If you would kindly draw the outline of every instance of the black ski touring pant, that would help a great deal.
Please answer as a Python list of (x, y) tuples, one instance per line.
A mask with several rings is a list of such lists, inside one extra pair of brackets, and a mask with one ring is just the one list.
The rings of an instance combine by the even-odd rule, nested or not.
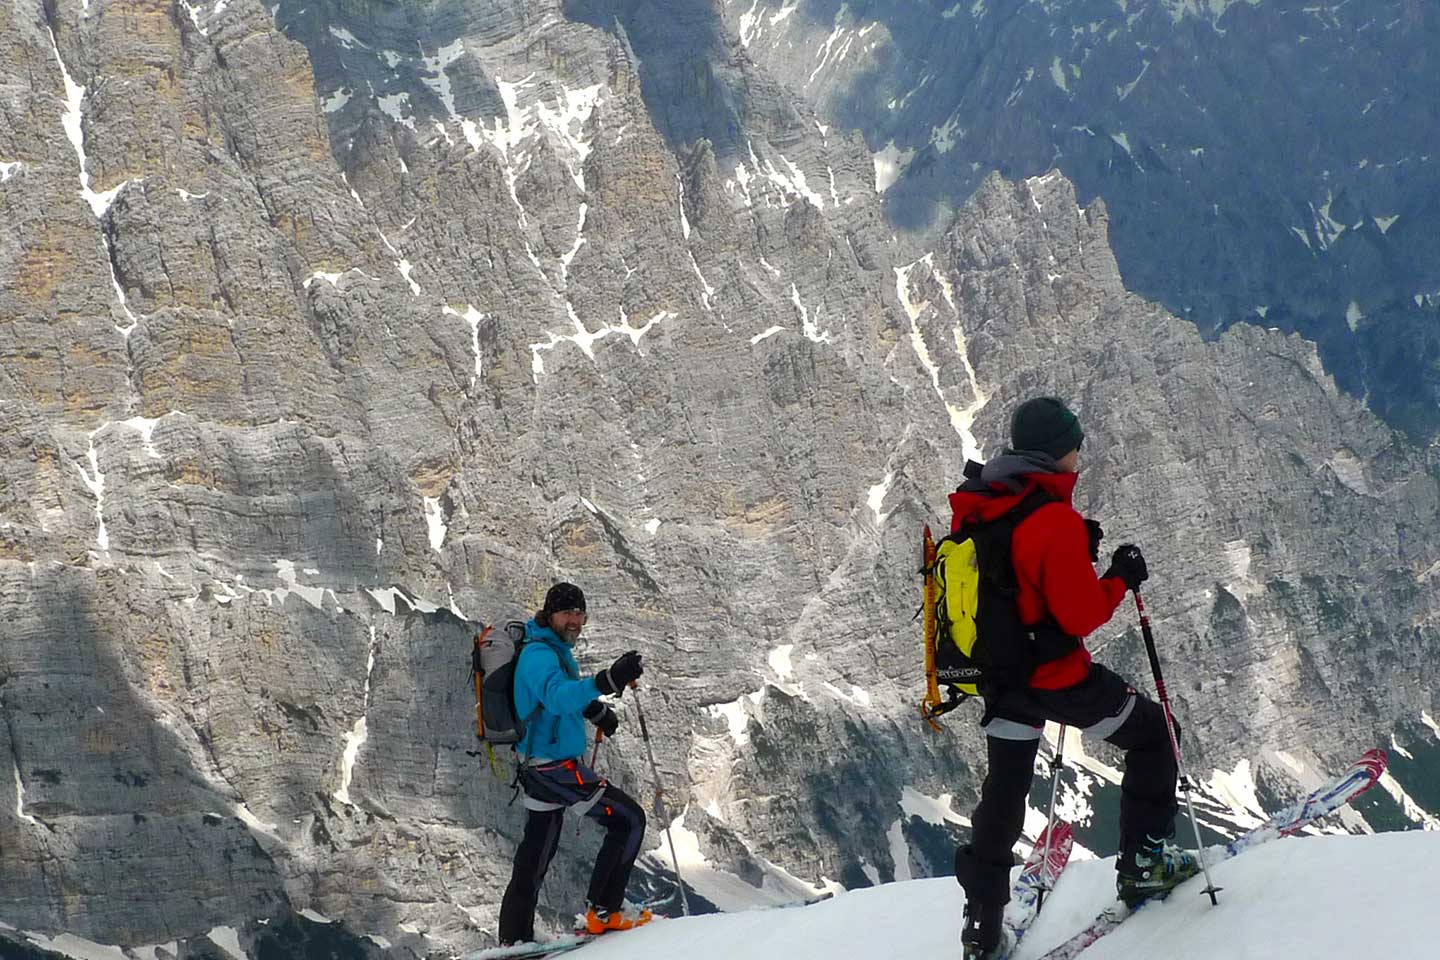
[(986, 701), (986, 723), (988, 770), (972, 820), (971, 842), (956, 851), (956, 876), (972, 904), (1002, 904), (1009, 900), (1009, 873), (1013, 862), (1012, 849), (1020, 836), (1038, 748), (1045, 720), (1077, 727), (1086, 738), (1106, 741), (1125, 751), (1120, 807), (1122, 850), (1134, 849), (1147, 834), (1157, 838), (1171, 836), (1177, 807), (1176, 790), (1178, 771), (1161, 706), (1135, 691), (1122, 677), (1099, 665), (1092, 665), (1087, 679), (1064, 690), (1018, 689)]
[(646, 831), (645, 812), (631, 797), (578, 760), (522, 768), (520, 777), (528, 816), (499, 915), (499, 938), (502, 943), (528, 942), (534, 939), (534, 914), (545, 875), (557, 849), (567, 807), (573, 807), (605, 828), (606, 834), (595, 863), (589, 887), (588, 900), (597, 909), (612, 911), (622, 908), (627, 883)]

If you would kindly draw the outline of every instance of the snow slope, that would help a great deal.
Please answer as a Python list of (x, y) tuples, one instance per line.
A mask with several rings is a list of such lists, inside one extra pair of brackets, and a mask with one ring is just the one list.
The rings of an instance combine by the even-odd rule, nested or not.
[[(1083, 955), (1086, 960), (1157, 958), (1168, 960), (1298, 960), (1351, 960), (1358, 956), (1407, 960), (1437, 956), (1440, 924), (1434, 905), (1440, 902), (1440, 832), (1286, 838), (1214, 867), (1215, 882), (1223, 887), (1218, 908), (1210, 906), (1193, 881), (1164, 902), (1145, 909)], [(660, 921), (636, 931), (595, 942), (575, 955), (588, 960), (836, 960), (840, 958), (956, 958), (963, 896), (952, 878), (895, 883), (846, 893), (814, 905)], [(1015, 960), (1035, 960), (1081, 927), (1112, 898), (1113, 859), (1072, 862)]]

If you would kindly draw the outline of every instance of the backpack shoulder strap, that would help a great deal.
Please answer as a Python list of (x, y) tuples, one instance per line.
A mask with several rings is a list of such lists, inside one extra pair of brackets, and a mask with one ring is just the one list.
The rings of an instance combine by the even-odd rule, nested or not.
[(547, 639), (539, 639), (533, 643), (543, 648), (554, 655), (561, 670), (569, 679), (578, 679), (578, 676), (573, 674), (569, 666), (569, 658), (557, 642), (553, 642)]
[[(520, 739), (511, 745), (513, 754), (528, 753), (528, 748), (533, 732), (533, 723), (543, 712), (543, 703), (537, 698), (535, 705), (528, 715), (522, 718), (515, 712), (516, 700), (515, 686), (518, 682), (520, 657), (526, 649), (533, 647), (550, 649), (560, 661), (558, 652), (554, 651), (550, 644), (542, 640), (533, 641), (524, 633), (523, 625), (516, 621), (506, 627), (519, 627), (518, 635), (514, 634), (516, 651), (514, 658), (515, 669), (511, 671), (510, 684), (511, 688), (510, 699), (512, 713), (519, 724), (521, 731)], [(520, 788), (521, 765), (517, 765), (515, 787), (517, 796)]]
[(1035, 486), (1021, 499), (1017, 505), (1005, 514), (1005, 518), (1014, 526), (1018, 526), (1021, 522), (1039, 509), (1051, 503), (1062, 502), (1059, 498)]
[(1030, 490), (1008, 511), (990, 520), (984, 521), (962, 521), (960, 528), (943, 539), (953, 542), (965, 539), (980, 531), (997, 529), (1003, 526), (1012, 529), (1040, 508), (1051, 503), (1060, 502), (1060, 499), (1036, 486), (1032, 486)]

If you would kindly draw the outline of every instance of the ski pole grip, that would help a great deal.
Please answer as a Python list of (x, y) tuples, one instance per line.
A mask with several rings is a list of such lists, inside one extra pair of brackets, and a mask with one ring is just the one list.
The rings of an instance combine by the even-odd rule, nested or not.
[(1157, 686), (1163, 690), (1163, 676), (1152, 629), (1140, 594), (1138, 590), (1133, 594), (1140, 621), (1142, 634), (1153, 676), (1157, 682)]

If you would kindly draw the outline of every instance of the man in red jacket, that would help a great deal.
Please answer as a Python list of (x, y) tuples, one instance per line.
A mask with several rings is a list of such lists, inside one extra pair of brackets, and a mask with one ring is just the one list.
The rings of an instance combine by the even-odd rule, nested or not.
[(1011, 420), (1011, 446), (951, 495), (953, 531), (966, 522), (992, 522), (1014, 511), (1020, 515), (1009, 544), (1017, 591), (1013, 601), (1025, 633), (1025, 674), (1016, 683), (981, 682), (986, 707), (981, 726), (987, 737), (988, 772), (972, 820), (972, 842), (956, 850), (956, 877), (967, 894), (962, 941), (966, 960), (986, 960), (1003, 955), (1003, 910), (1008, 899), (1012, 849), (1020, 836), (1039, 742), (1046, 720), (1077, 727), (1086, 738), (1107, 741), (1125, 751), (1125, 770), (1121, 787), (1121, 852), (1116, 865), (1119, 896), (1134, 903), (1168, 890), (1197, 870), (1193, 856), (1165, 842), (1174, 830), (1177, 770), (1162, 709), (1109, 669), (1093, 663), (1082, 639), (1109, 620), (1126, 595), (1149, 577), (1140, 549), (1126, 544), (1115, 550), (1109, 569), (1097, 579), (1093, 566), (1102, 533), (1097, 523), (1083, 519), (1070, 503), (1084, 434), (1076, 417), (1059, 398), (1039, 397), (1019, 405)]

